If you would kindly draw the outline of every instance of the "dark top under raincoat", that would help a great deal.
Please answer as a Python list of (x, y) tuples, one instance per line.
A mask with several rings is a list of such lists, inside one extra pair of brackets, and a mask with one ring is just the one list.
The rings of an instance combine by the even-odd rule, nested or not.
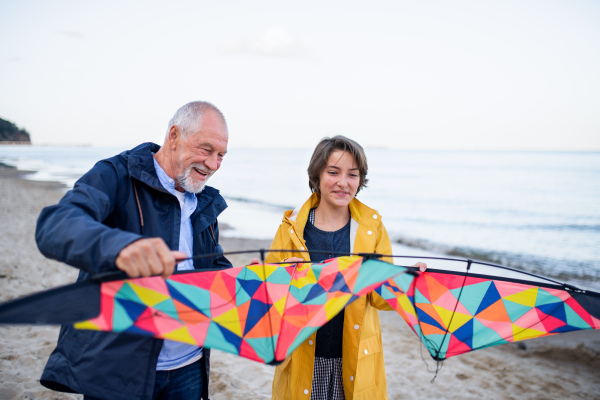
[[(45, 256), (63, 262), (80, 269), (78, 281), (85, 280), (92, 275), (116, 270), (115, 261), (120, 251), (129, 244), (144, 237), (161, 237), (173, 251), (179, 248), (180, 220), (180, 207), (177, 198), (163, 188), (155, 172), (153, 154), (161, 147), (152, 143), (145, 143), (119, 155), (99, 162), (77, 182), (58, 204), (44, 209), (38, 219), (36, 237), (39, 249)], [(95, 331), (77, 330), (70, 326), (63, 326), (55, 349), (49, 359), (40, 381), (45, 386), (53, 390), (80, 393), (102, 399), (148, 399), (152, 397), (158, 356), (162, 348), (163, 340), (133, 335)], [(218, 242), (219, 236), (217, 217), (228, 205), (216, 189), (207, 186), (198, 196), (197, 208), (191, 217), (193, 230), (193, 244), (195, 253), (211, 254), (223, 252)], [(195, 269), (232, 267), (227, 258), (221, 257), (194, 260)], [(205, 367), (205, 400), (208, 393), (209, 350), (205, 348), (203, 360)]]

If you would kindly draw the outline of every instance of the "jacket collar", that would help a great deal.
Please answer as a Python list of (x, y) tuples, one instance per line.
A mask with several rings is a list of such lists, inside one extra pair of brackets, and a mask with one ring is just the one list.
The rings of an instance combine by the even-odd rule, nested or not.
[(157, 190), (164, 192), (167, 192), (162, 186), (155, 172), (153, 153), (156, 153), (160, 148), (160, 146), (154, 143), (146, 142), (126, 152), (122, 153), (122, 155), (127, 157), (127, 163), (128, 172), (131, 177), (152, 187)]
[[(349, 204), (351, 218), (359, 224), (363, 225), (372, 230), (376, 229), (381, 220), (381, 216), (377, 211), (367, 206), (354, 197)], [(299, 232), (303, 232), (307, 221), (310, 209), (317, 207), (320, 202), (320, 196), (314, 192), (309, 199), (302, 205), (293, 210), (288, 211), (284, 214), (291, 223), (295, 225), (295, 229)]]

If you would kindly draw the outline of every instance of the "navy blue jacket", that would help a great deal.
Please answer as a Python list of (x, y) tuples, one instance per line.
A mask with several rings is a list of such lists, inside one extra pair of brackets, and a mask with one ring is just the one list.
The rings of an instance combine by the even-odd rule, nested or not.
[[(37, 222), (36, 238), (39, 249), (45, 256), (63, 262), (80, 269), (78, 281), (84, 280), (93, 275), (116, 270), (115, 261), (120, 251), (129, 244), (144, 237), (161, 237), (172, 250), (179, 248), (180, 208), (177, 198), (163, 188), (156, 174), (152, 155), (161, 147), (152, 143), (145, 143), (117, 156), (99, 162), (75, 184), (74, 188), (65, 195), (58, 204), (44, 209)], [(57, 346), (50, 357), (40, 380), (43, 385), (53, 390), (80, 393), (102, 399), (148, 399), (152, 397), (157, 359), (163, 344), (162, 340), (133, 335), (81, 330), (66, 325), (61, 327)], [(198, 207), (192, 215), (193, 243), (195, 254), (222, 253), (222, 248), (218, 243), (219, 233), (217, 217), (227, 206), (217, 189), (206, 186), (198, 196)], [(216, 258), (194, 260), (194, 268), (199, 269), (232, 267), (227, 259), (222, 256)], [(207, 392), (210, 350), (205, 348), (203, 359), (205, 363), (205, 395)], [(136, 199), (135, 190), (138, 194), (140, 211)]]

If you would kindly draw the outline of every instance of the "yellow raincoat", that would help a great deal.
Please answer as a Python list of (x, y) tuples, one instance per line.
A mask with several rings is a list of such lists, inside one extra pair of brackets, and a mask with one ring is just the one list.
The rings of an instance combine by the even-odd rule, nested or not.
[[(378, 294), (371, 293), (356, 300), (346, 307), (344, 319), (342, 369), (344, 391), (346, 400), (373, 400), (388, 399), (380, 326), (377, 309), (393, 310)], [(282, 363), (276, 367), (273, 385), (272, 400), (310, 399), (314, 366), (316, 331), (304, 342)], [(379, 214), (354, 198), (349, 205), (351, 216), (351, 233), (350, 243), (354, 253), (365, 252), (374, 252), (382, 254), (391, 254), (391, 243)], [(295, 210), (286, 210), (281, 224), (271, 245), (271, 249), (307, 250), (303, 235), (310, 209), (319, 205), (320, 197), (314, 193), (305, 204)], [(291, 257), (298, 257), (308, 260), (308, 253), (295, 253), (290, 251), (285, 253), (272, 252), (267, 255), (266, 262), (278, 262)], [(384, 261), (392, 262), (391, 258)]]

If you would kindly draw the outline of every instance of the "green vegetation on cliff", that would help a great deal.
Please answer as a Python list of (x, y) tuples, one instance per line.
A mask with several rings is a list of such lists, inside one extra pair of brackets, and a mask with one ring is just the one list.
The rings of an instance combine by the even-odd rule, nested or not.
[(9, 121), (0, 118), (0, 142), (22, 142), (31, 143), (30, 136), (28, 132), (23, 129), (19, 129), (16, 125)]

